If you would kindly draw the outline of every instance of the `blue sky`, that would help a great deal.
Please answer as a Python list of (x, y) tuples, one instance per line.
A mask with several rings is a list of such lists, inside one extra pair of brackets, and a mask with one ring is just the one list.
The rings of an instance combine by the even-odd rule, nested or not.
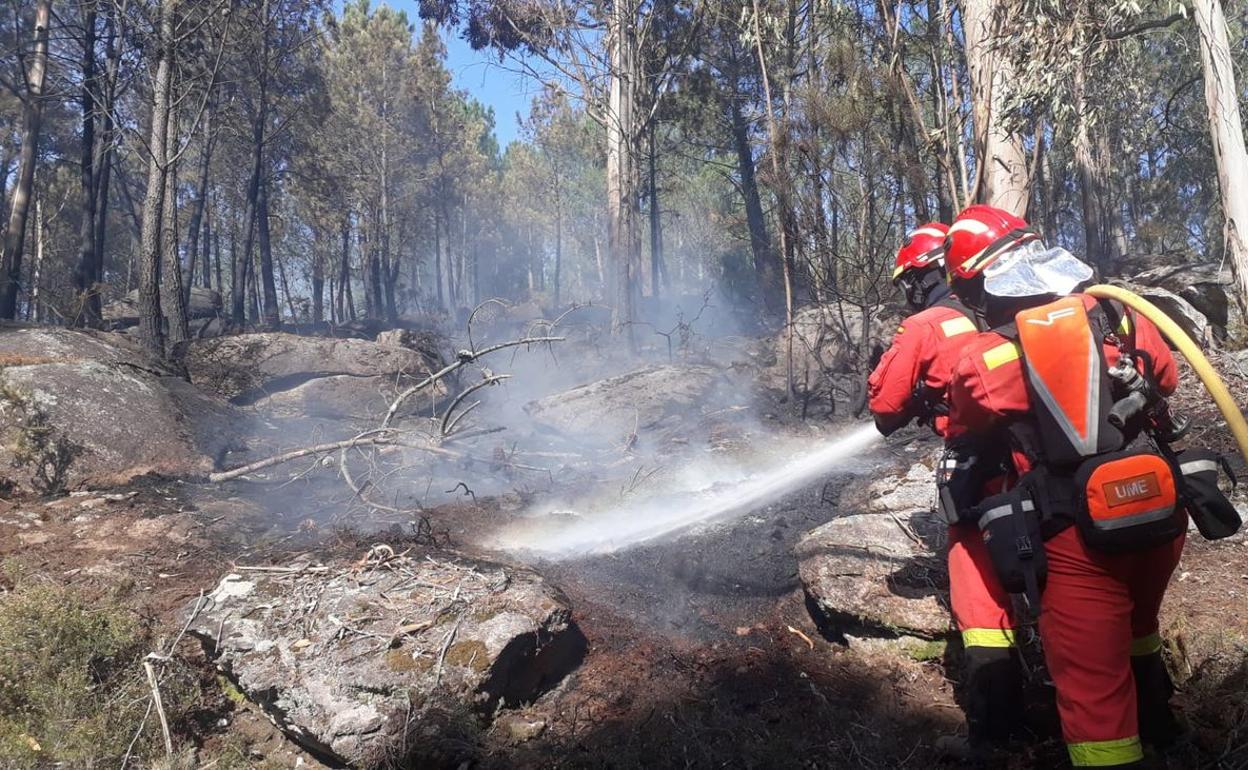
[[(479, 101), (494, 109), (496, 118), (496, 133), (501, 148), (517, 138), (519, 129), (517, 113), (527, 117), (532, 99), (541, 89), (532, 79), (510, 71), (510, 64), (499, 65), (496, 55), (488, 51), (473, 51), (456, 30), (442, 30), (448, 53), (447, 66), (452, 75), (455, 86), (466, 91)], [(417, 0), (380, 0), (376, 5), (387, 4), (407, 13), (409, 19), (416, 27), (416, 35), (421, 34)]]

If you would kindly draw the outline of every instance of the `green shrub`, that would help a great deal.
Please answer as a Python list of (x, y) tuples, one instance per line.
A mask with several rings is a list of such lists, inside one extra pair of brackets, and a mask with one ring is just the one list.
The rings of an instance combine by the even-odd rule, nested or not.
[[(34, 581), (21, 583), (13, 592), (0, 598), (0, 768), (42, 768), (55, 766), (78, 768), (118, 767), (134, 740), (132, 768), (142, 768), (141, 758), (165, 753), (154, 713), (140, 732), (149, 701), (149, 691), (142, 665), (143, 656), (153, 649), (150, 629), (125, 608), (109, 601), (91, 602), (72, 589)], [(185, 672), (178, 669), (162, 683), (162, 696), (171, 719), (181, 716), (180, 704), (189, 703), (190, 681)]]

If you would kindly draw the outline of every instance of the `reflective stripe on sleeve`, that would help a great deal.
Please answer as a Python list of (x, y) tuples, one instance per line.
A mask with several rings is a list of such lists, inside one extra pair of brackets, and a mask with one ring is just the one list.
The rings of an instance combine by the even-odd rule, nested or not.
[(992, 370), (1000, 366), (1020, 358), (1021, 354), (1018, 344), (1014, 342), (1007, 342), (990, 349), (983, 353), (983, 359), (988, 369)]
[(1162, 648), (1162, 640), (1158, 631), (1146, 636), (1132, 640), (1130, 654), (1135, 657), (1150, 655), (1159, 652)]
[(945, 337), (953, 337), (965, 333), (977, 331), (974, 323), (968, 318), (963, 316), (950, 319), (943, 322), (940, 325), (941, 330)]
[(1077, 767), (1101, 767), (1123, 765), (1143, 760), (1143, 753), (1141, 743), (1138, 735), (1127, 738), (1104, 741), (1094, 741), (1068, 744), (1068, 751), (1073, 765)]
[(1012, 629), (982, 628), (969, 628), (962, 630), (961, 635), (964, 647), (997, 648), (1011, 648), (1016, 645), (1015, 634)]
[(1218, 463), (1213, 460), (1195, 460), (1182, 463), (1180, 466), (1180, 471), (1184, 476), (1204, 472), (1216, 472), (1218, 469)]

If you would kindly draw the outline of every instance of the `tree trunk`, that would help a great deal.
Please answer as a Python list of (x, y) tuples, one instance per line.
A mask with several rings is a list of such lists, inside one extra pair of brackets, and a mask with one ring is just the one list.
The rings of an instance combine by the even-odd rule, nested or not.
[(27, 77), (27, 91), (23, 105), (23, 127), (18, 177), (14, 189), (2, 263), (0, 267), (0, 318), (13, 319), (16, 315), (21, 277), (21, 263), (34, 180), (43, 109), (43, 97), (48, 51), (51, 0), (37, 0), (35, 8), (34, 50)]
[[(221, 252), (220, 235), (219, 227), (215, 227), (211, 230), (212, 238), (212, 242), (211, 246), (213, 254), (216, 289), (219, 293), (223, 293)], [(207, 227), (209, 220), (206, 218), (206, 229), (205, 238), (207, 242)]]
[(159, 358), (165, 358), (165, 339), (161, 306), (161, 245), (162, 219), (167, 178), (167, 146), (172, 78), (173, 19), (169, 0), (164, 0), (160, 7), (160, 36), (157, 65), (153, 84), (147, 188), (144, 198), (140, 239), (140, 256), (138, 261), (140, 336), (148, 352)]
[(963, 20), (967, 66), (970, 74), (977, 155), (977, 201), (1001, 208), (1020, 216), (1025, 216), (1029, 199), (1028, 166), (1021, 135), (1007, 133), (1002, 124), (1001, 107), (1007, 86), (1014, 78), (1013, 68), (1008, 58), (993, 48), (1001, 43), (998, 20), (999, 0), (963, 0)]
[(262, 323), (265, 329), (274, 330), (281, 328), (280, 309), (277, 295), (270, 235), (269, 216), (269, 191), (270, 181), (267, 174), (262, 173), (257, 196), (257, 236), (260, 260), (260, 275), (262, 290)]
[[(188, 245), (187, 249), (188, 277), (185, 289), (187, 299), (193, 285), (197, 261), (199, 257), (199, 247), (208, 193), (209, 172), (211, 153), (211, 108), (204, 112), (202, 120), (203, 131), (196, 198), (192, 210), (188, 227)], [(207, 279), (207, 260), (205, 259), (203, 279)]]
[(320, 324), (324, 319), (324, 290), (325, 286), (324, 269), (324, 252), (319, 243), (319, 238), (318, 243), (314, 250), (312, 269), (312, 319), (314, 324)]
[(355, 311), (350, 278), (350, 247), (351, 225), (350, 214), (344, 216), (342, 227), (342, 249), (339, 270), (339, 284), (338, 315), (340, 323), (345, 318), (355, 319)]
[(1205, 95), (1225, 223), (1226, 252), (1234, 275), (1240, 308), (1248, 313), (1248, 160), (1239, 108), (1240, 93), (1237, 88), (1226, 22), (1221, 0), (1194, 0), (1192, 5), (1200, 39), (1200, 50), (1204, 77)]
[(791, 209), (789, 204), (787, 179), (781, 157), (785, 141), (780, 134), (774, 112), (761, 30), (759, 0), (753, 0), (755, 44), (763, 86), (769, 136), (771, 141), (771, 160), (781, 218), (780, 236), (781, 240), (787, 347), (786, 376), (787, 391), (791, 396), (794, 391), (793, 366), (793, 309), (792, 260), (793, 239)]
[(660, 285), (662, 276), (663, 250), (662, 214), (657, 179), (657, 153), (656, 146), (657, 120), (651, 122), (648, 141), (649, 147), (649, 197), (650, 213), (649, 220), (650, 234), (652, 295), (657, 298), (661, 295)]
[(749, 139), (748, 128), (740, 107), (738, 94), (731, 94), (729, 108), (738, 167), (754, 266), (765, 307), (774, 314), (782, 309), (782, 276), (769, 237), (756, 178), (752, 147)]
[(171, 159), (175, 156), (178, 143), (178, 121), (172, 110), (168, 120), (166, 147), (166, 157), (170, 159), (167, 164), (162, 219), (162, 250), (163, 264), (161, 274), (161, 305), (168, 322), (167, 327), (171, 344), (176, 344), (189, 339), (189, 333), (186, 300), (183, 290), (182, 268), (178, 245), (177, 200), (177, 163)]
[(96, 328), (101, 325), (98, 285), (101, 277), (96, 272), (96, 250), (94, 241), (96, 232), (95, 129), (96, 95), (99, 89), (95, 51), (97, 14), (95, 0), (85, 0), (83, 7), (83, 53), (81, 62), (82, 82), (80, 97), (82, 124), (80, 171), (82, 194), (82, 213), (80, 223), (80, 247), (76, 278), (79, 308), (74, 320), (75, 324)]
[[(212, 247), (212, 240), (211, 212), (208, 207), (207, 201), (205, 201), (202, 228), (201, 250), (202, 254), (202, 287), (212, 289), (211, 259)], [(218, 292), (221, 288), (218, 280)], [(193, 254), (192, 259), (197, 258)]]
[(438, 309), (445, 310), (447, 306), (444, 300), (442, 273), (442, 259), (440, 215), (435, 214), (434, 219), (434, 256), (435, 278), (437, 305)]
[(252, 170), (248, 185), (244, 218), (245, 231), (242, 253), (234, 262), (231, 291), (231, 324), (240, 328), (246, 324), (245, 312), (248, 268), (254, 237), (259, 186), (262, 163), (262, 143), (257, 135), (261, 130), (253, 126)]
[[(106, 280), (104, 259), (106, 240), (113, 155), (114, 118), (113, 113), (122, 51), (115, 41), (118, 35), (116, 16), (111, 10), (112, 4), (106, 4), (105, 78), (100, 105), (100, 131), (95, 144), (95, 220), (93, 270), (98, 280)], [(98, 291), (89, 299), (97, 307), (101, 301)], [(98, 307), (92, 311), (99, 313)]]
[(26, 312), (26, 320), (31, 320), (32, 312), (36, 322), (44, 322), (41, 304), (41, 277), (43, 262), (45, 237), (42, 198), (36, 195), (35, 204), (35, 253), (32, 267), (30, 300)]
[(1121, 225), (1115, 226), (1112, 221), (1117, 215), (1112, 199), (1110, 171), (1107, 167), (1108, 154), (1103, 151), (1105, 142), (1099, 135), (1105, 128), (1092, 125), (1090, 100), (1086, 92), (1086, 82), (1082, 66), (1075, 71), (1073, 87), (1078, 114), (1074, 140), (1075, 158), (1080, 177), (1081, 198), (1087, 258), (1104, 274), (1112, 270), (1119, 255), (1114, 234), (1115, 230), (1121, 230)]
[(636, 131), (634, 90), (638, 74), (635, 60), (633, 3), (623, 1), (612, 3), (607, 22), (607, 38), (609, 62), (608, 103), (606, 113), (607, 151), (608, 255), (614, 269), (614, 307), (613, 320), (616, 331), (626, 333), (630, 350), (636, 348), (632, 322), (635, 317), (635, 282), (634, 269), (635, 255), (639, 252), (636, 223), (637, 198), (635, 184), (637, 178), (635, 149)]

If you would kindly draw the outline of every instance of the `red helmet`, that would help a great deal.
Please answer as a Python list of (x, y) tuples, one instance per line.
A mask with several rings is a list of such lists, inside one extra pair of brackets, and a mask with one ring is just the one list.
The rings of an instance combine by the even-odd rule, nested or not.
[(1015, 246), (1040, 238), (1039, 234), (1032, 230), (1025, 220), (1006, 211), (989, 205), (977, 204), (967, 208), (957, 216), (948, 231), (945, 243), (945, 258), (950, 278), (970, 279), (978, 275), (1004, 253)]
[(894, 283), (906, 270), (925, 268), (933, 264), (943, 264), (946, 237), (949, 227), (942, 223), (935, 222), (925, 224), (907, 234), (897, 254), (892, 279)]

